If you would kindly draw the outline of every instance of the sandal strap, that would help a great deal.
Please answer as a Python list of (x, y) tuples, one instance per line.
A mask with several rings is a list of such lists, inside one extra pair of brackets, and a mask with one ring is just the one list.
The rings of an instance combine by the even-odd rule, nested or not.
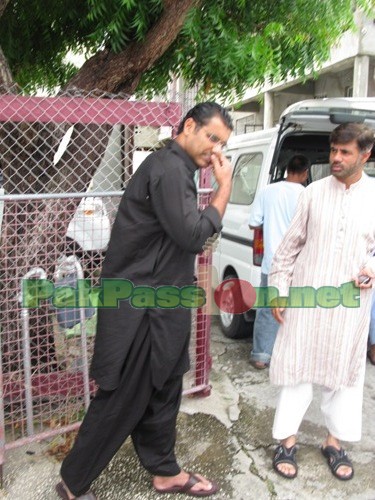
[(296, 455), (297, 448), (295, 445), (289, 448), (285, 447), (285, 446), (281, 444), (276, 448), (274, 458), (274, 464), (276, 465), (284, 463), (290, 464), (296, 467), (297, 465), (295, 458), (295, 453)]
[(353, 465), (346, 452), (342, 447), (338, 450), (332, 446), (328, 446), (323, 449), (323, 453), (329, 461), (330, 467), (336, 472), (340, 466), (347, 466), (353, 469)]
[(181, 493), (185, 493), (190, 491), (193, 486), (201, 481), (198, 477), (193, 474), (189, 473), (189, 478), (182, 488), (180, 490)]

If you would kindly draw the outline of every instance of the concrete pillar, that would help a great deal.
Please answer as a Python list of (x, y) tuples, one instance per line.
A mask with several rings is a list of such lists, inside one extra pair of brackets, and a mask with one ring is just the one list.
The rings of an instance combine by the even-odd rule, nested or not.
[(366, 54), (361, 56), (356, 56), (354, 61), (353, 80), (353, 97), (368, 97), (369, 72), (369, 68), (370, 58)]
[(274, 123), (274, 96), (273, 92), (268, 91), (264, 93), (264, 111), (263, 124), (263, 128), (266, 129), (273, 127)]

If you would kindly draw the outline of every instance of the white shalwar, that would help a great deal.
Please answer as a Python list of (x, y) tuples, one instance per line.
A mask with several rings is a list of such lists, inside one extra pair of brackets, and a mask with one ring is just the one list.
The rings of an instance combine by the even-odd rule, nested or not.
[[(375, 182), (363, 173), (360, 180), (346, 189), (345, 184), (330, 176), (311, 184), (301, 193), (296, 213), (286, 234), (274, 257), (268, 284), (277, 288), (280, 296), (288, 296), (291, 292), (290, 287), (314, 287), (316, 295), (323, 294), (326, 307), (288, 307), (284, 313), (284, 322), (279, 328), (273, 352), (270, 368), (271, 382), (277, 385), (290, 386), (306, 383), (315, 384), (334, 390), (358, 385), (365, 365), (372, 290), (368, 289), (353, 289), (350, 283), (364, 266), (369, 265), (375, 272), (375, 257), (371, 256), (375, 246)], [(360, 301), (353, 298), (360, 293)]]

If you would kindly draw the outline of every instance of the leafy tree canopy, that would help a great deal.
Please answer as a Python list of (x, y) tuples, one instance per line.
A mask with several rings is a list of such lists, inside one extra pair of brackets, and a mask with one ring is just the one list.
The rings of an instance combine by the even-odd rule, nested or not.
[[(262, 84), (267, 80), (274, 81), (281, 80), (288, 75), (303, 76), (328, 58), (330, 48), (345, 30), (354, 28), (353, 0), (200, 0), (187, 2), (183, 0), (42, 0), (10, 0), (4, 12), (0, 26), (0, 43), (15, 80), (23, 87), (52, 89), (58, 86), (66, 86), (71, 79), (87, 90), (99, 89), (111, 91), (162, 93), (173, 75), (183, 77), (188, 86), (198, 85), (206, 95), (227, 97), (235, 93), (239, 95), (248, 87)], [(142, 58), (135, 49), (143, 46), (146, 52), (151, 53), (164, 37), (168, 37), (168, 22), (171, 32), (174, 28), (177, 34), (167, 41), (162, 51), (137, 68), (138, 74), (121, 73), (121, 63), (108, 67), (107, 71), (113, 74), (110, 83), (104, 83), (96, 76), (98, 65), (89, 65), (100, 53), (103, 70), (107, 61), (127, 52), (126, 62), (135, 65)], [(176, 29), (177, 14), (166, 19), (167, 28), (155, 39), (147, 40), (149, 35), (173, 7), (184, 4), (186, 10), (180, 26)], [(86, 54), (86, 75), (91, 72), (91, 77), (79, 79), (79, 71), (65, 58), (68, 52)], [(375, 11), (375, 0), (357, 0), (357, 6), (374, 17)], [(132, 53), (137, 60), (131, 61)]]

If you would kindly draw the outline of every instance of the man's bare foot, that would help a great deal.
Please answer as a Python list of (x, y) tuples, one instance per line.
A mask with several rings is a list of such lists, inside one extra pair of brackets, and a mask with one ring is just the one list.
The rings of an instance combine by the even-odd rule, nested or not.
[(262, 370), (268, 368), (269, 366), (269, 364), (261, 361), (255, 360), (250, 360), (250, 364), (255, 368), (258, 370)]
[(194, 492), (202, 494), (203, 492), (207, 492), (207, 496), (214, 493), (218, 490), (217, 485), (213, 482), (208, 480), (199, 474), (190, 474), (182, 470), (178, 475), (172, 476), (154, 476), (153, 483), (154, 488), (159, 492), (189, 492), (192, 496)]

